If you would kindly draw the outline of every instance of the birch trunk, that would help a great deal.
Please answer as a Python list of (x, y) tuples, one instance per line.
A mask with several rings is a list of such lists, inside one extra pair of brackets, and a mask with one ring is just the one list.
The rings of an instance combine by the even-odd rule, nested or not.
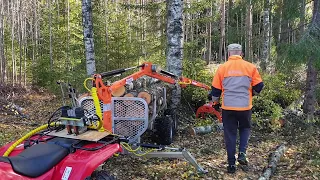
[(15, 62), (15, 58), (14, 43), (15, 35), (14, 33), (15, 19), (14, 2), (12, 0), (11, 5), (11, 42), (12, 64), (12, 84), (14, 87), (15, 83), (15, 64), (16, 66)]
[(22, 41), (23, 39), (23, 44), (24, 60), (24, 87), (26, 87), (27, 83), (27, 37), (26, 39), (27, 33), (27, 29), (26, 31), (27, 26), (26, 17), (26, 13), (24, 13), (24, 17), (23, 30), (23, 36)]
[[(212, 56), (212, 35), (211, 37), (212, 29), (212, 23), (210, 20), (209, 24), (209, 28), (208, 33), (209, 37), (208, 42), (208, 46), (207, 50), (208, 48), (207, 59), (207, 64), (209, 64), (211, 60)], [(213, 6), (211, 2), (210, 9), (210, 15), (209, 13), (210, 18), (211, 18), (213, 14), (212, 11), (212, 6)]]
[(52, 15), (51, 4), (51, 0), (48, 0), (48, 5), (49, 13), (48, 17), (49, 21), (49, 39), (50, 37), (49, 44), (49, 50), (50, 52), (49, 51), (50, 59), (50, 70), (54, 69), (53, 68), (53, 61), (52, 46)]
[(21, 5), (22, 1), (20, 1), (19, 5), (18, 22), (18, 31), (19, 35), (18, 39), (19, 45), (19, 62), (20, 60), (19, 65), (19, 84), (21, 87), (22, 83), (22, 55), (23, 51), (22, 46), (22, 22), (21, 15), (22, 7)]
[(221, 3), (221, 13), (222, 11), (221, 15), (220, 30), (221, 35), (220, 40), (219, 53), (219, 57), (222, 62), (222, 60), (226, 61), (226, 50), (225, 46), (226, 48), (225, 39), (225, 15), (226, 17), (225, 10), (225, 0), (222, 0)]
[(69, 0), (67, 0), (67, 50), (66, 57), (67, 55), (66, 59), (67, 63), (66, 61), (66, 67), (68, 71), (71, 69), (70, 54), (70, 4)]
[(38, 8), (37, 1), (35, 0), (33, 2), (34, 9), (33, 14), (33, 29), (32, 33), (33, 37), (32, 42), (33, 40), (32, 55), (32, 60), (33, 66), (36, 60), (36, 57), (38, 41), (38, 28), (37, 11)]
[[(168, 0), (167, 3), (167, 44), (168, 42), (167, 51), (167, 65), (168, 71), (180, 77), (182, 74), (182, 70), (183, 48), (183, 17), (182, 19), (183, 11), (183, 1), (181, 0)], [(180, 104), (181, 94), (181, 89), (179, 85), (177, 85), (177, 87), (172, 93), (172, 103), (170, 104), (170, 108), (175, 109)]]
[(287, 149), (287, 147), (283, 144), (282, 144), (268, 157), (270, 158), (268, 164), (268, 165), (263, 174), (259, 178), (258, 180), (269, 180), (272, 176), (275, 171), (276, 171), (277, 165), (281, 158), (285, 153)]
[(1, 0), (0, 17), (0, 77), (1, 75), (0, 80), (0, 82), (3, 84), (5, 82), (4, 77), (4, 68), (5, 68), (4, 64), (5, 60), (4, 51), (4, 5), (3, 0)]
[[(109, 70), (109, 66), (108, 51), (108, 40), (109, 42), (108, 37), (108, 19), (107, 12), (108, 4), (108, 0), (105, 0), (104, 2), (104, 6), (105, 22), (105, 47), (106, 45), (105, 52), (105, 58), (106, 66), (106, 70)], [(131, 31), (130, 33), (130, 38), (131, 36)]]
[(270, 10), (269, 8), (270, 4), (270, 0), (265, 0), (265, 7), (263, 20), (264, 40), (262, 51), (261, 66), (262, 70), (265, 71), (266, 71), (267, 67), (269, 63), (269, 49), (270, 41), (269, 43), (270, 37), (269, 39), (270, 33), (270, 18), (269, 20), (270, 14)]
[(82, 13), (83, 25), (84, 43), (85, 47), (86, 61), (87, 75), (89, 76), (93, 75), (96, 71), (95, 61), (94, 48), (93, 30), (92, 17), (92, 13), (91, 0), (82, 0)]
[(245, 53), (246, 59), (252, 61), (252, 8), (253, 8), (252, 4), (252, 0), (249, 0), (249, 3), (247, 7), (246, 24), (246, 35), (247, 33), (246, 42), (246, 46), (245, 50), (246, 49)]

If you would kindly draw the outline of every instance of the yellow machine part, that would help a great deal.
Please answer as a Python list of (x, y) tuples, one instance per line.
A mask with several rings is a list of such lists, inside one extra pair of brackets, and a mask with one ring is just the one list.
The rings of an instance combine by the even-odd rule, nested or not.
[[(18, 140), (10, 146), (4, 154), (3, 156), (7, 157), (7, 156), (11, 155), (10, 154), (16, 147), (17, 146), (22, 143), (22, 142), (30, 137), (35, 134), (47, 128), (48, 126), (48, 124), (44, 124), (46, 125), (43, 125), (31, 131)], [(49, 125), (52, 126), (56, 124), (55, 122), (54, 122)]]
[(90, 126), (89, 127), (89, 128), (93, 128), (98, 130), (100, 131), (104, 131), (102, 119), (102, 114), (100, 104), (97, 93), (97, 88), (93, 87), (92, 86), (91, 93), (93, 100), (97, 116), (99, 117), (99, 122), (97, 127), (92, 126), (94, 125)]

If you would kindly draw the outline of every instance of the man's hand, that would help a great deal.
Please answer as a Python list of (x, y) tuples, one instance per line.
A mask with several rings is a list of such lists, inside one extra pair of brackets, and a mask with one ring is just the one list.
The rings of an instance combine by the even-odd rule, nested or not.
[(216, 111), (220, 111), (221, 104), (219, 103), (215, 103), (214, 102), (213, 107)]

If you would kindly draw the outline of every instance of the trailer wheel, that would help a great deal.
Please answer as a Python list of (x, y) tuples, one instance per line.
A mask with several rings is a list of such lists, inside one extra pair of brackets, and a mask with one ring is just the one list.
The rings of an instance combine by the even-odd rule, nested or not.
[(163, 113), (166, 115), (170, 115), (172, 119), (173, 123), (173, 131), (174, 135), (176, 134), (178, 126), (178, 117), (176, 111), (172, 109), (168, 109)]
[(85, 179), (88, 180), (115, 180), (117, 179), (113, 176), (108, 174), (107, 171), (101, 170), (99, 171), (94, 171), (91, 176), (91, 177)]
[(168, 115), (167, 115), (162, 118), (159, 118), (157, 122), (156, 123), (156, 131), (158, 138), (157, 137), (157, 142), (162, 145), (170, 145), (173, 141), (173, 137), (174, 133), (172, 116)]

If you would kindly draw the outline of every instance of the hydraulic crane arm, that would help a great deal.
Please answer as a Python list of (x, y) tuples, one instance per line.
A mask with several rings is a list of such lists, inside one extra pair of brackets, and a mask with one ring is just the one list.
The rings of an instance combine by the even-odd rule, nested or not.
[[(103, 101), (103, 123), (105, 130), (112, 131), (111, 108), (111, 103), (112, 93), (125, 85), (130, 83), (139, 78), (143, 76), (147, 76), (155, 78), (167, 83), (174, 84), (179, 83), (180, 87), (185, 87), (188, 85), (193, 85), (210, 91), (210, 87), (204, 84), (190, 79), (185, 77), (179, 77), (173, 73), (162, 70), (157, 66), (148, 62), (141, 65), (133, 67), (120, 69), (115, 70), (94, 75), (94, 79), (95, 87), (97, 88), (97, 92), (99, 99)], [(136, 68), (140, 68), (140, 70), (120, 80), (116, 81), (110, 85), (105, 85), (102, 80), (104, 77), (108, 77), (118, 75), (130, 70), (134, 69)]]

